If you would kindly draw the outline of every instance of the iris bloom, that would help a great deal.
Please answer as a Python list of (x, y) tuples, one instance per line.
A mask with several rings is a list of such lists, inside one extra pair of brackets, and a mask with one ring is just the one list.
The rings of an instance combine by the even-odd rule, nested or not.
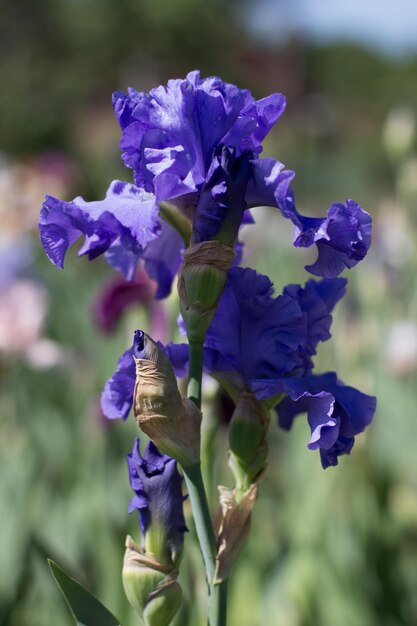
[(351, 199), (345, 204), (332, 204), (325, 218), (305, 218), (296, 211), (290, 184), (295, 174), (273, 158), (260, 158), (261, 142), (284, 111), (286, 99), (279, 93), (256, 101), (248, 90), (243, 90), (216, 77), (201, 79), (198, 71), (193, 71), (184, 79), (173, 80), (144, 94), (129, 88), (128, 95), (117, 91), (113, 97), (115, 113), (122, 130), (121, 146), (125, 165), (133, 171), (134, 183), (113, 180), (103, 200), (88, 202), (79, 197), (69, 203), (47, 195), (42, 208), (39, 226), (41, 241), (48, 256), (55, 265), (63, 268), (66, 251), (82, 234), (85, 239), (79, 253), (93, 259), (103, 254), (109, 264), (131, 281), (140, 258), (144, 261), (146, 272), (158, 283), (157, 298), (168, 296), (180, 263), (184, 240), (173, 227), (161, 218), (160, 207), (167, 202), (188, 221), (192, 244), (217, 238), (233, 247), (242, 221), (252, 221), (246, 209), (262, 205), (276, 207), (295, 224), (295, 246), (307, 247), (316, 244), (320, 255), (309, 271), (321, 276), (336, 276), (346, 267), (352, 267), (365, 256), (370, 244), (370, 216)]
[[(323, 466), (335, 465), (340, 454), (349, 453), (356, 435), (363, 431), (372, 419), (376, 406), (376, 399), (343, 384), (333, 372), (317, 375), (313, 373), (313, 359), (319, 342), (330, 338), (331, 314), (335, 305), (345, 293), (346, 280), (342, 278), (311, 280), (304, 286), (292, 285), (285, 288), (282, 295), (272, 296), (273, 287), (268, 277), (257, 274), (254, 270), (235, 267), (229, 271), (228, 282), (221, 298), (217, 312), (207, 333), (204, 355), (205, 370), (216, 378), (236, 403), (243, 392), (250, 391), (267, 408), (277, 407), (280, 426), (289, 429), (297, 413), (307, 411), (311, 432), (309, 449), (320, 449)], [(127, 417), (132, 404), (135, 379), (135, 370), (132, 355), (133, 346), (119, 360), (116, 372), (108, 382), (102, 396), (103, 412), (110, 418)], [(188, 345), (169, 344), (165, 348), (177, 374), (182, 375), (185, 371), (188, 359)]]

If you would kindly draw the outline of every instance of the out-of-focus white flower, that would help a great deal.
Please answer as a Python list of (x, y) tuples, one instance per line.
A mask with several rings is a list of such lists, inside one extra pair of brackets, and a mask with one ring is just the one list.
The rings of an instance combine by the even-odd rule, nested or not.
[(25, 232), (37, 230), (39, 216), (39, 209), (45, 197), (45, 189), (48, 189), (51, 194), (59, 197), (67, 195), (70, 188), (76, 176), (74, 166), (65, 154), (58, 152), (48, 152), (26, 163), (14, 161), (3, 155), (0, 155), (0, 216), (2, 227), (2, 232), (17, 236)]
[(32, 281), (24, 279), (16, 281), (0, 293), (0, 352), (12, 353), (17, 352), (25, 352), (40, 336), (43, 329), (47, 308), (47, 299), (45, 290), (39, 285)]
[(393, 161), (397, 161), (407, 157), (412, 149), (416, 131), (416, 119), (413, 111), (405, 107), (399, 107), (392, 110), (389, 114), (383, 128), (382, 138), (383, 144), (389, 156)]
[(413, 251), (413, 245), (410, 236), (410, 228), (407, 223), (406, 216), (403, 210), (392, 201), (386, 201), (381, 203), (377, 212), (376, 225), (376, 235), (379, 240), (379, 244), (378, 248), (382, 256), (384, 262), (396, 269), (400, 269), (410, 262)]
[(27, 348), (26, 353), (26, 357), (29, 364), (36, 369), (45, 369), (64, 364), (68, 361), (68, 355), (63, 350), (58, 343), (49, 339), (41, 337)]
[(408, 206), (413, 208), (417, 208), (417, 158), (413, 158), (404, 162), (399, 169), (398, 178), (398, 191), (403, 202)]
[(415, 370), (417, 365), (417, 324), (408, 320), (399, 320), (393, 323), (386, 338), (385, 360), (389, 370), (398, 375), (405, 375)]

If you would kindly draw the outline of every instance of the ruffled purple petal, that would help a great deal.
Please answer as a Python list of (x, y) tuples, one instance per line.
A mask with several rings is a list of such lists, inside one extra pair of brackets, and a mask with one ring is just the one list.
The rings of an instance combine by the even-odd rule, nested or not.
[(221, 297), (218, 309), (208, 330), (205, 345), (208, 349), (219, 353), (219, 358), (210, 357), (213, 364), (219, 361), (224, 368), (229, 363), (229, 369), (234, 369), (248, 382), (255, 378), (278, 378), (295, 367), (294, 354), (298, 346), (305, 342), (306, 330), (302, 312), (297, 302), (292, 298), (285, 296), (271, 297), (272, 285), (268, 277), (257, 274), (254, 270), (235, 267), (229, 271), (227, 285)]
[(332, 394), (325, 391), (322, 391), (315, 394), (305, 391), (300, 395), (300, 390), (291, 388), (291, 380), (284, 385), (288, 394), (286, 398), (278, 405), (277, 410), (279, 414), (279, 423), (282, 428), (289, 430), (296, 415), (306, 412), (311, 431), (311, 437), (307, 447), (312, 450), (320, 448), (328, 449), (334, 445), (339, 433), (339, 425), (340, 421), (334, 413), (334, 408), (335, 400)]
[(258, 129), (254, 132), (254, 136), (260, 144), (277, 121), (284, 111), (286, 106), (286, 97), (279, 93), (275, 93), (257, 101), (255, 104), (258, 116)]
[[(163, 201), (169, 201), (181, 207), (185, 202), (186, 208), (189, 203), (193, 208), (192, 214), (194, 212), (197, 199), (195, 185), (187, 183), (187, 179), (183, 180), (177, 175), (167, 172), (157, 175), (154, 180), (155, 195), (158, 202)], [(172, 202), (178, 198), (183, 199), (183, 202)], [(188, 210), (184, 210), (186, 215)]]
[(196, 188), (204, 182), (216, 147), (221, 144), (237, 149), (238, 155), (245, 150), (252, 150), (257, 154), (260, 150), (260, 143), (283, 112), (286, 99), (280, 94), (274, 94), (256, 102), (249, 91), (241, 89), (216, 77), (202, 79), (198, 71), (189, 73), (185, 79), (170, 80), (166, 86), (160, 86), (145, 94), (129, 88), (128, 95), (116, 91), (113, 98), (115, 113), (123, 132), (121, 143), (124, 163), (134, 170), (135, 182), (149, 190), (153, 175), (169, 172), (178, 176)]
[(103, 201), (87, 202), (79, 197), (69, 203), (47, 196), (42, 208), (39, 225), (41, 242), (50, 260), (59, 267), (63, 267), (66, 251), (82, 234), (86, 237), (79, 254), (86, 255), (91, 259), (105, 253), (109, 263), (124, 273), (125, 277), (130, 279), (138, 261), (146, 247), (158, 237), (161, 228), (158, 218), (158, 211), (154, 196), (128, 183), (113, 180)]
[(371, 243), (372, 217), (353, 200), (347, 200), (346, 205), (339, 203), (331, 205), (326, 218), (319, 219), (313, 218), (304, 218), (298, 214), (290, 218), (296, 226), (294, 245), (301, 247), (308, 247), (316, 243), (318, 251), (318, 257), (315, 263), (305, 267), (309, 272), (315, 275), (331, 278), (338, 276), (345, 268), (352, 268), (365, 257)]
[(316, 354), (316, 350), (317, 346), (320, 341), (325, 341), (331, 337), (330, 330), (332, 319), (331, 313), (335, 305), (345, 294), (347, 281), (343, 278), (336, 278), (332, 279), (324, 279), (320, 281), (309, 280), (303, 288), (301, 285), (290, 285), (284, 288), (283, 294), (295, 298), (304, 314), (307, 333), (305, 342), (297, 349), (300, 356), (300, 366), (307, 370), (313, 368), (312, 356)]
[[(338, 380), (335, 373), (330, 372), (319, 376), (312, 375), (296, 379), (289, 378), (281, 381), (277, 381), (275, 392), (280, 391), (288, 395), (276, 406), (280, 425), (284, 428), (289, 429), (296, 415), (306, 411), (312, 434), (308, 448), (313, 449), (320, 448), (322, 464), (325, 469), (330, 465), (336, 465), (338, 456), (349, 453), (353, 445), (355, 436), (362, 432), (372, 420), (376, 409), (376, 398), (362, 393), (356, 389), (345, 385)], [(259, 382), (256, 393), (257, 397), (262, 396), (266, 391)]]
[(115, 91), (112, 96), (112, 102), (115, 114), (120, 126), (123, 130), (136, 120), (135, 119), (132, 113), (137, 103), (136, 98), (137, 91), (129, 89), (127, 97), (122, 91)]
[(299, 247), (309, 247), (316, 243), (318, 251), (318, 257), (315, 263), (306, 267), (312, 274), (329, 278), (337, 277), (346, 268), (352, 268), (365, 257), (371, 243), (372, 217), (353, 200), (348, 199), (345, 204), (335, 203), (330, 206), (326, 218), (317, 218), (305, 217), (298, 213), (295, 207), (293, 192), (290, 185), (295, 173), (285, 169), (281, 163), (269, 157), (252, 161), (253, 172), (247, 186), (246, 199), (249, 207), (264, 205), (278, 207), (284, 216), (292, 221), (295, 226), (294, 246)]

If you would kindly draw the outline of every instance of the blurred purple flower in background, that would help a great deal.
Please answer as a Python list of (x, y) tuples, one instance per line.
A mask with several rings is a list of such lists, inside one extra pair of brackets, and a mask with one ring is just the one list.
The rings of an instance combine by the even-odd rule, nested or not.
[(169, 319), (163, 304), (155, 299), (156, 287), (144, 271), (138, 268), (132, 281), (127, 281), (121, 277), (112, 277), (102, 288), (93, 302), (92, 309), (92, 315), (96, 325), (104, 333), (110, 333), (114, 332), (121, 318), (127, 309), (136, 306), (145, 309), (149, 318), (150, 334), (163, 342), (168, 341), (169, 325)]

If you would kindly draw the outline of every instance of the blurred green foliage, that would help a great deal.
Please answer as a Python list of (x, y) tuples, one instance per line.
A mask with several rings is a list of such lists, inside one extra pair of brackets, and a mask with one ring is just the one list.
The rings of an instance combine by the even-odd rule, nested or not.
[[(0, 24), (0, 79), (5, 86), (0, 95), (1, 150), (21, 158), (61, 147), (81, 167), (74, 194), (102, 195), (109, 177), (126, 176), (119, 159), (118, 132), (111, 113), (110, 93), (129, 84), (143, 90), (196, 67), (251, 88), (260, 97), (275, 89), (289, 94), (289, 109), (272, 134), (265, 150), (297, 171), (295, 187), (303, 212), (322, 212), (331, 201), (354, 196), (375, 218), (374, 248), (366, 261), (349, 273), (349, 293), (336, 312), (332, 340), (320, 348), (317, 370), (336, 369), (344, 381), (378, 396), (379, 405), (374, 424), (337, 468), (322, 471), (317, 454), (306, 450), (307, 426), (301, 417), (290, 434), (271, 425), (270, 464), (254, 514), (251, 535), (231, 581), (230, 625), (248, 626), (411, 626), (417, 623), (417, 484), (416, 355), (398, 353), (401, 342), (389, 340), (398, 323), (417, 324), (416, 245), (415, 135), (408, 153), (392, 158), (382, 146), (382, 128), (388, 112), (399, 104), (417, 112), (417, 59), (390, 60), (351, 45), (313, 47), (294, 41), (287, 48), (266, 50), (251, 41), (239, 18), (240, 0), (198, 2), (194, 0), (44, 0), (35, 5), (25, 0), (5, 3)], [(131, 311), (113, 336), (101, 337), (90, 316), (92, 300), (111, 271), (100, 259), (90, 264), (70, 253), (64, 274), (49, 264), (39, 247), (32, 272), (51, 294), (46, 333), (66, 351), (66, 363), (41, 371), (16, 356), (0, 360), (0, 496), (2, 519), (0, 535), (0, 625), (5, 626), (69, 626), (71, 621), (47, 568), (46, 556), (53, 558), (95, 593), (128, 626), (136, 623), (123, 597), (120, 573), (126, 532), (138, 537), (137, 519), (126, 516), (130, 494), (124, 457), (137, 433), (134, 422), (104, 423), (98, 408), (98, 396), (118, 357), (129, 342), (132, 329), (146, 320), (143, 311)], [(246, 263), (271, 276), (278, 291), (288, 282), (306, 281), (307, 252), (291, 248), (291, 228), (274, 212), (259, 211), (257, 227), (246, 228)], [(186, 600), (176, 625), (203, 625), (205, 588), (198, 549), (188, 535), (181, 582)], [(218, 423), (212, 403), (208, 402), (205, 467), (214, 504), (217, 484), (228, 483), (224, 425)], [(175, 326), (176, 297), (168, 303)]]
[(126, 79), (133, 79), (164, 65), (163, 80), (188, 67), (196, 65), (205, 73), (220, 72), (231, 52), (237, 33), (231, 38), (232, 24), (231, 9), (236, 0), (211, 0), (205, 4), (197, 0), (159, 0), (155, 2), (151, 0), (43, 0), (34, 7), (30, 0), (23, 0), (18, 3), (10, 1), (3, 6), (0, 27), (0, 82), (7, 87), (2, 92), (0, 102), (0, 134), (4, 149), (16, 152), (25, 152), (53, 147), (66, 147), (70, 123), (88, 105), (110, 104), (112, 91), (126, 87)]

